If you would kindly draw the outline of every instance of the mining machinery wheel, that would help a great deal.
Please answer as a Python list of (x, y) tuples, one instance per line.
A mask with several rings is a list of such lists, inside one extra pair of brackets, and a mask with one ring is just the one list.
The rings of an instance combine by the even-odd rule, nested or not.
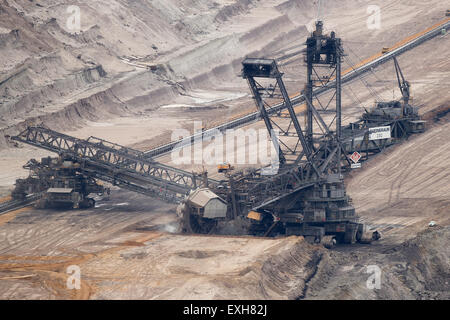
[(183, 219), (184, 231), (188, 233), (199, 234), (209, 234), (213, 231), (217, 224), (216, 220), (204, 218), (198, 215), (195, 215), (189, 212), (184, 212)]
[(335, 237), (336, 236), (324, 236), (322, 239), (321, 243), (323, 244), (325, 248), (331, 249), (332, 248), (336, 245), (337, 241)]

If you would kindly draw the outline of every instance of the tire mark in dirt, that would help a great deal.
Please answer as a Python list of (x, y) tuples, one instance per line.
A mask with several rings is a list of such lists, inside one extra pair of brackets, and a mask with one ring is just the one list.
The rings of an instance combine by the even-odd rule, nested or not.
[[(439, 176), (440, 171), (438, 174), (434, 175), (430, 175), (430, 176), (428, 179), (424, 180), (421, 181), (420, 185), (415, 185), (412, 187), (406, 190), (407, 191), (411, 191), (417, 188), (420, 188), (420, 190), (425, 190), (429, 187), (436, 184), (436, 181), (448, 181), (448, 178), (447, 178), (450, 174), (450, 173), (445, 173), (445, 175), (441, 176)], [(431, 180), (429, 183), (425, 184), (423, 183), (428, 181)]]

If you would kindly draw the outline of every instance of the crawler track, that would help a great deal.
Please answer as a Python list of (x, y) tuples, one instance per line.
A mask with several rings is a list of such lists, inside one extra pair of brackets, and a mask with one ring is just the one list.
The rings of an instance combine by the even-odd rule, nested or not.
[[(450, 18), (437, 23), (419, 33), (407, 37), (390, 48), (390, 51), (384, 54), (378, 53), (372, 56), (347, 70), (343, 71), (342, 83), (346, 83), (399, 55), (431, 39), (440, 34), (442, 29), (448, 29), (450, 26)], [(173, 142), (155, 148), (144, 153), (147, 158), (159, 157), (172, 151), (194, 143), (195, 141), (215, 135), (217, 130), (223, 133), (227, 130), (241, 127), (261, 119), (259, 112), (254, 112), (209, 129), (178, 141)], [(319, 88), (314, 91), (314, 95), (318, 96), (327, 92), (336, 85), (335, 80), (328, 82), (328, 85)], [(300, 94), (290, 96), (293, 107), (305, 103), (305, 96)], [(267, 110), (268, 114), (274, 114), (287, 108), (282, 102)]]

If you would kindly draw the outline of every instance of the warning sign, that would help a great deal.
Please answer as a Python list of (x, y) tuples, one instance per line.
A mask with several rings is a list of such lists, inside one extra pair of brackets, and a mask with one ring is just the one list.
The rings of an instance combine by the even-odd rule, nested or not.
[(369, 131), (369, 139), (372, 140), (386, 139), (391, 138), (391, 127), (389, 126), (386, 126), (382, 127), (378, 127), (370, 128)]
[(355, 164), (358, 163), (361, 158), (361, 154), (360, 153), (355, 151), (350, 158)]

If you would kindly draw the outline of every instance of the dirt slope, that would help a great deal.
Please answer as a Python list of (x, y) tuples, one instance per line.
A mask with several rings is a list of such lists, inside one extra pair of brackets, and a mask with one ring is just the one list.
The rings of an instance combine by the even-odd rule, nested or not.
[[(161, 118), (174, 118), (182, 122), (188, 119), (202, 119), (209, 122), (219, 116), (221, 122), (243, 111), (243, 103), (227, 101), (248, 95), (247, 83), (238, 77), (241, 61), (246, 55), (269, 56), (282, 53), (294, 45), (302, 45), (317, 15), (316, 3), (304, 0), (245, 0), (205, 2), (172, 0), (147, 2), (124, 0), (102, 1), (51, 1), (1, 0), (0, 5), (0, 120), (0, 147), (5, 148), (4, 134), (14, 134), (28, 123), (44, 123), (58, 130), (68, 131), (88, 125), (98, 128), (105, 120), (127, 116), (133, 119), (148, 116), (148, 127), (157, 126)], [(325, 30), (335, 30), (344, 40), (349, 54), (348, 59), (355, 62), (405, 38), (405, 33), (414, 34), (442, 19), (446, 7), (442, 1), (434, 0), (433, 5), (419, 1), (381, 1), (347, 0), (327, 3), (321, 15), (326, 21)], [(297, 63), (285, 68), (286, 77), (294, 81), (287, 87), (297, 90), (303, 87), (304, 72), (300, 56)], [(378, 4), (382, 11), (381, 30), (368, 30), (366, 24), (368, 16), (366, 10), (369, 4)], [(67, 20), (72, 16), (67, 10), (72, 4), (80, 7), (81, 31), (74, 33), (67, 28)], [(192, 106), (214, 107), (219, 110), (191, 114)], [(158, 130), (153, 145), (167, 139), (167, 133)], [(244, 109), (253, 107), (246, 98)], [(138, 140), (149, 139), (141, 134), (136, 134)], [(176, 110), (169, 110), (159, 108), (168, 105)], [(109, 135), (100, 129), (97, 135)]]
[[(38, 211), (27, 209), (9, 214), (0, 221), (0, 299), (88, 299), (290, 299), (294, 299), (303, 294), (306, 282), (312, 275), (325, 250), (308, 244), (300, 237), (265, 239), (243, 237), (195, 236), (172, 234), (177, 228), (176, 215), (172, 207), (161, 209), (162, 203), (145, 201), (147, 198), (129, 193), (113, 192), (114, 201), (99, 201), (95, 210), (58, 212), (54, 211)], [(67, 268), (72, 265), (80, 266), (82, 276), (81, 290), (66, 290)]]

